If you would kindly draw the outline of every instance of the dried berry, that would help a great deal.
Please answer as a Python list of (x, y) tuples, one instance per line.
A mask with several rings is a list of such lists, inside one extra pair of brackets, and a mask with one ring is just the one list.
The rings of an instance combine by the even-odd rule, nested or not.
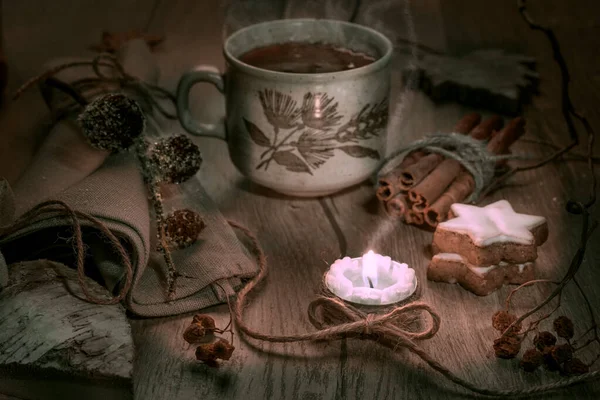
[(553, 323), (554, 331), (558, 334), (556, 335), (560, 337), (568, 340), (572, 338), (574, 334), (574, 326), (572, 321), (568, 317), (564, 316), (560, 316), (555, 319)]
[(216, 364), (216, 360), (220, 359), (225, 360), (229, 360), (235, 348), (226, 340), (222, 338), (218, 338), (214, 343), (207, 344), (203, 344), (198, 347), (195, 354), (197, 360), (202, 361), (210, 366), (219, 366)]
[(560, 364), (561, 364), (573, 358), (573, 350), (569, 344), (563, 344), (561, 345), (556, 345), (551, 347), (552, 357)]
[(495, 353), (496, 357), (507, 359), (514, 358), (519, 353), (521, 345), (521, 340), (516, 336), (512, 334), (507, 334), (495, 340), (493, 346)]
[(191, 344), (195, 344), (204, 343), (214, 340), (214, 330), (205, 328), (199, 324), (195, 323), (187, 327), (183, 334), (183, 337), (185, 341)]
[(556, 358), (555, 359), (554, 355), (552, 351), (554, 346), (547, 346), (542, 352), (544, 360), (544, 363), (546, 367), (549, 371), (556, 371), (560, 369), (560, 364)]
[(203, 326), (207, 328), (212, 328), (213, 330), (216, 326), (214, 319), (210, 316), (206, 314), (197, 314), (193, 316), (192, 324), (193, 323), (199, 323)]
[[(504, 332), (517, 318), (515, 315), (511, 314), (506, 311), (502, 310), (495, 313), (492, 318), (492, 326), (500, 332)], [(512, 327), (510, 332), (517, 333), (521, 330), (521, 324), (519, 323)]]
[(220, 338), (213, 344), (213, 351), (216, 358), (224, 360), (228, 360), (230, 359), (235, 348), (234, 346), (230, 344), (227, 340)]
[(528, 372), (532, 372), (536, 370), (539, 366), (543, 364), (544, 360), (541, 352), (534, 348), (528, 350), (523, 354), (523, 358), (520, 362), (520, 367), (524, 370)]
[(578, 358), (573, 358), (565, 363), (563, 371), (566, 375), (580, 375), (589, 372), (589, 366), (584, 363)]
[(197, 347), (195, 354), (197, 360), (205, 362), (210, 361), (216, 361), (216, 358), (213, 353), (211, 344), (204, 344)]
[(186, 135), (179, 135), (160, 140), (154, 146), (150, 155), (150, 159), (157, 173), (161, 180), (167, 183), (181, 183), (194, 176), (199, 169), (202, 162), (202, 158), (198, 148)]
[(205, 223), (201, 216), (194, 211), (187, 209), (177, 210), (168, 216), (165, 221), (165, 233), (170, 245), (176, 248), (181, 249), (185, 248), (195, 243), (200, 233), (205, 228)]
[(199, 314), (194, 316), (192, 323), (188, 326), (184, 332), (183, 337), (188, 343), (193, 344), (205, 343), (214, 340), (214, 333), (216, 329), (216, 326), (213, 318), (207, 315), (203, 314)]
[(537, 334), (534, 338), (533, 342), (536, 347), (541, 351), (543, 351), (548, 347), (553, 346), (556, 342), (556, 337), (550, 332), (546, 331), (542, 331)]
[(141, 135), (145, 128), (145, 118), (137, 102), (122, 94), (116, 93), (110, 93), (95, 100), (87, 106), (77, 119), (82, 129), (82, 132), (92, 146), (99, 149), (111, 151), (116, 151), (125, 149), (129, 147), (134, 143), (135, 139)]

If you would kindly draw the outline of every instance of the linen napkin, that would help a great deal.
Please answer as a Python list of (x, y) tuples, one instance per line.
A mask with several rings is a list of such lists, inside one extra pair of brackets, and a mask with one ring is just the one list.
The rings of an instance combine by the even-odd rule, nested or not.
[[(257, 272), (257, 268), (216, 206), (195, 177), (181, 187), (172, 187), (165, 197), (167, 212), (171, 209), (188, 208), (200, 213), (206, 222), (206, 227), (201, 233), (197, 242), (189, 247), (172, 253), (179, 276), (176, 286), (176, 295), (172, 301), (166, 300), (166, 267), (160, 254), (156, 251), (155, 232), (151, 229), (152, 225), (147, 193), (135, 159), (130, 153), (110, 157), (101, 168), (79, 183), (52, 198), (66, 202), (73, 209), (90, 214), (99, 219), (119, 238), (128, 250), (134, 267), (133, 285), (126, 300), (126, 307), (135, 314), (148, 317), (172, 315), (196, 310), (220, 303), (242, 285), (242, 279), (251, 277)], [(63, 216), (55, 216), (37, 221), (15, 233), (0, 239), (0, 252), (3, 252), (8, 263), (38, 258), (44, 258), (67, 263), (73, 256), (72, 246), (69, 242), (71, 221)], [(119, 257), (103, 239), (99, 231), (82, 221), (85, 244), (89, 252), (86, 262), (86, 270), (113, 292), (117, 293), (124, 280), (124, 269)], [(8, 183), (4, 180), (0, 186), (0, 204), (9, 205), (14, 202)], [(2, 206), (0, 210), (0, 220), (5, 224), (13, 218), (13, 206)], [(0, 257), (0, 284), (6, 284), (7, 266)], [(18, 268), (18, 264), (13, 264), (10, 268)]]
[[(166, 284), (167, 268), (160, 253), (156, 251), (156, 229), (146, 187), (135, 155), (131, 151), (109, 156), (101, 167), (81, 178), (81, 169), (75, 165), (64, 169), (54, 169), (50, 183), (43, 174), (29, 174), (28, 181), (33, 187), (34, 196), (27, 194), (27, 199), (36, 198), (36, 205), (49, 198), (62, 201), (75, 210), (87, 213), (97, 218), (119, 238), (130, 255), (134, 270), (133, 283), (124, 305), (134, 314), (149, 317), (173, 315), (193, 311), (223, 302), (241, 286), (243, 279), (252, 277), (257, 271), (257, 267), (229, 225), (196, 177), (181, 184), (163, 185), (162, 192), (166, 213), (185, 208), (193, 210), (201, 215), (206, 224), (196, 243), (184, 249), (171, 251), (178, 274), (175, 297), (168, 302)], [(64, 216), (50, 214), (7, 236), (0, 235), (0, 289), (7, 284), (8, 268), (19, 268), (18, 261), (44, 258), (75, 266), (74, 249), (72, 243), (72, 222)], [(86, 254), (86, 273), (101, 283), (114, 293), (118, 293), (124, 282), (125, 272), (120, 257), (97, 229), (85, 221), (81, 221)], [(7, 182), (0, 180), (0, 228), (10, 224), (20, 212), (19, 203)], [(46, 171), (44, 165), (37, 165), (35, 170)], [(48, 166), (55, 164), (55, 160), (49, 159)], [(45, 188), (36, 192), (35, 187)]]

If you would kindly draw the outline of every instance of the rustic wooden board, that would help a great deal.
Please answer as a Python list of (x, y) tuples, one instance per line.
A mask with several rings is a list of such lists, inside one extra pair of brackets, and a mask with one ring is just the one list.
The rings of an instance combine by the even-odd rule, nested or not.
[[(486, 298), (475, 297), (455, 286), (424, 281), (427, 256), (424, 250), (432, 235), (409, 226), (391, 224), (373, 199), (373, 188), (366, 184), (324, 199), (302, 200), (286, 198), (244, 181), (227, 158), (227, 145), (218, 140), (198, 139), (205, 159), (200, 178), (226, 215), (256, 231), (269, 259), (270, 277), (246, 314), (253, 327), (276, 334), (302, 332), (312, 329), (305, 316), (307, 305), (319, 289), (320, 280), (329, 263), (342, 254), (358, 255), (369, 247), (411, 263), (423, 287), (423, 296), (443, 317), (441, 332), (424, 347), (445, 365), (473, 382), (496, 387), (523, 386), (551, 382), (558, 376), (541, 371), (525, 376), (516, 369), (516, 361), (496, 360), (491, 353), (491, 342), (495, 335), (488, 318), (498, 309), (508, 291), (507, 287)], [(232, 398), (355, 399), (363, 398), (460, 399), (465, 395), (408, 354), (392, 356), (373, 344), (354, 341), (319, 344), (270, 345), (245, 342), (236, 334), (234, 357), (219, 369), (210, 369), (194, 361), (193, 350), (180, 337), (191, 316), (131, 321), (137, 353), (134, 371), (135, 397), (142, 399)], [(541, 94), (525, 112), (529, 138), (541, 138), (563, 144), (568, 140), (560, 114), (558, 69), (553, 65), (549, 46), (541, 34), (528, 31), (512, 3), (468, 1), (449, 1), (430, 10), (436, 21), (443, 21), (446, 42), (465, 50), (506, 43), (507, 49), (521, 51), (537, 59)], [(551, 238), (540, 250), (539, 266), (542, 276), (555, 278), (564, 273), (576, 246), (578, 220), (564, 212), (565, 201), (572, 196), (583, 197), (586, 193), (587, 173), (580, 162), (571, 162), (524, 174), (488, 201), (507, 197), (519, 211), (539, 213), (549, 218)], [(167, 34), (167, 40), (159, 53), (163, 84), (174, 90), (179, 75), (192, 65), (210, 63), (224, 67), (220, 49), (224, 27), (236, 25), (225, 19), (226, 8), (214, 1), (159, 1), (149, 25), (152, 32)], [(558, 0), (529, 3), (533, 16), (555, 28), (573, 76), (571, 87), (575, 103), (585, 109), (593, 126), (600, 127), (598, 57), (594, 51), (598, 46), (597, 3), (592, 0), (581, 0), (577, 7)], [(395, 72), (395, 99), (388, 142), (390, 149), (436, 130), (449, 129), (467, 109), (453, 104), (436, 106), (422, 93), (411, 93), (399, 98), (399, 67)], [(113, 18), (120, 20), (113, 25), (137, 24), (139, 14), (132, 10), (139, 4), (111, 8), (108, 1), (87, 1), (77, 9), (79, 19), (96, 12), (96, 22), (77, 27), (91, 38)], [(11, 43), (6, 55), (25, 71), (45, 54), (60, 55), (63, 47), (71, 49), (81, 47), (83, 40), (66, 36), (60, 44), (40, 34), (30, 45), (41, 50), (28, 57)], [(17, 1), (5, 14), (5, 29), (15, 29), (13, 38), (24, 36), (24, 27), (40, 25), (45, 33), (67, 25), (74, 12), (59, 20), (63, 7), (43, 9), (48, 22), (10, 18), (20, 13)], [(595, 307), (600, 309), (599, 270), (593, 267), (600, 262), (599, 237), (596, 232), (579, 277)], [(224, 104), (215, 90), (199, 84), (192, 95), (191, 104), (198, 116), (218, 120)], [(600, 395), (598, 383), (547, 395), (543, 399), (599, 399)], [(564, 293), (563, 310), (581, 325), (586, 324), (581, 299), (573, 288)], [(528, 291), (514, 303), (521, 310), (525, 310), (549, 292), (541, 286)], [(267, 13), (264, 6), (248, 9), (247, 20), (268, 19), (281, 12), (281, 3), (273, 1), (273, 12)], [(223, 326), (228, 320), (226, 306), (206, 310)], [(547, 150), (523, 142), (515, 149), (534, 154)]]
[[(491, 315), (499, 308), (509, 290), (505, 288), (486, 298), (479, 298), (453, 285), (426, 282), (425, 271), (428, 259), (425, 249), (432, 235), (411, 227), (390, 223), (373, 198), (373, 189), (366, 184), (320, 200), (290, 199), (258, 187), (241, 177), (227, 158), (225, 143), (216, 140), (199, 139), (206, 160), (200, 178), (226, 215), (245, 224), (257, 232), (269, 260), (270, 278), (246, 313), (253, 327), (276, 334), (304, 332), (312, 329), (305, 316), (306, 307), (318, 291), (321, 278), (329, 263), (341, 254), (358, 255), (370, 247), (414, 265), (423, 288), (423, 299), (435, 306), (444, 319), (440, 334), (424, 346), (439, 360), (462, 376), (478, 384), (502, 388), (552, 382), (558, 376), (540, 371), (532, 375), (523, 375), (516, 367), (517, 361), (501, 361), (492, 356), (491, 344), (496, 334), (490, 324)], [(191, 316), (182, 316), (158, 321), (133, 321), (137, 346), (146, 349), (137, 365), (135, 393), (140, 398), (188, 397), (221, 398), (336, 398), (343, 399), (374, 398), (457, 399), (465, 394), (432, 372), (410, 355), (392, 356), (376, 346), (354, 341), (319, 344), (271, 345), (237, 340), (234, 358), (217, 370), (194, 363), (193, 352), (180, 338)], [(577, 226), (563, 210), (568, 195), (583, 193), (580, 164), (550, 165), (515, 179), (514, 185), (495, 194), (489, 201), (507, 197), (520, 211), (543, 214), (550, 219), (552, 237), (540, 252), (540, 275), (557, 278), (564, 272), (575, 247)], [(390, 149), (434, 131), (449, 129), (468, 109), (454, 105), (435, 106), (423, 93), (407, 93), (394, 106), (388, 142)], [(527, 52), (539, 60), (544, 94), (525, 115), (530, 122), (527, 136), (564, 143), (566, 138), (557, 107), (558, 83), (551, 55), (543, 38), (532, 34)], [(164, 63), (180, 65), (210, 59), (214, 45), (209, 45), (201, 56), (181, 57), (182, 49), (175, 50), (177, 57), (169, 57), (170, 47), (165, 50)], [(564, 312), (582, 321), (581, 300), (573, 289), (568, 289), (563, 305)], [(598, 384), (552, 395), (543, 398), (594, 398), (598, 396)], [(548, 288), (538, 287), (516, 300), (515, 305), (523, 311), (548, 294)], [(599, 258), (598, 251), (591, 250), (582, 271), (582, 280), (598, 280), (598, 272), (590, 268)], [(199, 86), (194, 97), (198, 105), (220, 102), (219, 95)], [(493, 17), (507, 29), (522, 23), (519, 16), (511, 10), (507, 15)], [(477, 17), (462, 6), (461, 20), (446, 22), (458, 23), (466, 33)], [(226, 307), (216, 307), (208, 311), (223, 325), (228, 320)], [(522, 143), (516, 150), (540, 155), (540, 148)], [(172, 20), (185, 24), (186, 16), (171, 16), (165, 30), (177, 29)], [(589, 295), (598, 305), (600, 294), (595, 287), (588, 287)], [(164, 74), (173, 77), (180, 73), (175, 66)], [(497, 5), (488, 12), (506, 11), (506, 7)], [(577, 57), (572, 53), (568, 61), (577, 63)], [(152, 25), (162, 23), (156, 18)], [(210, 28), (216, 36), (218, 29)], [(397, 70), (394, 79), (399, 82)]]
[[(3, 393), (30, 398), (46, 398), (47, 382), (52, 382), (53, 388), (52, 398), (68, 398), (73, 389), (79, 387), (80, 393), (95, 398), (100, 394), (109, 395), (113, 398), (130, 398), (134, 351), (130, 327), (122, 305), (107, 306), (97, 305), (81, 300), (82, 292), (78, 284), (76, 272), (61, 264), (42, 260), (14, 264), (9, 267), (9, 285), (0, 292), (0, 387)], [(95, 296), (110, 297), (109, 293), (89, 278), (86, 283)]]

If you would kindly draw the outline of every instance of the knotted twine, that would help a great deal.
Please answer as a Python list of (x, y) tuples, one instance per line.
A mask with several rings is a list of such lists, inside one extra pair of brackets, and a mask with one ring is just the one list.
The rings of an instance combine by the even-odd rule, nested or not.
[[(384, 314), (367, 314), (334, 297), (319, 296), (308, 305), (308, 317), (311, 323), (319, 331), (292, 335), (270, 335), (252, 329), (244, 322), (243, 311), (249, 304), (248, 298), (264, 280), (267, 274), (266, 257), (255, 235), (248, 229), (233, 221), (227, 221), (232, 227), (244, 233), (251, 245), (251, 250), (255, 255), (259, 268), (258, 274), (248, 282), (239, 293), (232, 310), (234, 320), (239, 331), (252, 338), (271, 343), (285, 343), (306, 341), (337, 340), (356, 338), (372, 340), (388, 348), (394, 353), (402, 349), (406, 349), (421, 358), (426, 364), (449, 380), (462, 387), (478, 394), (497, 397), (521, 397), (554, 390), (597, 379), (600, 375), (600, 371), (594, 371), (548, 384), (524, 388), (497, 389), (478, 386), (458, 376), (436, 360), (415, 341), (432, 338), (438, 332), (441, 320), (440, 316), (425, 302), (415, 302), (396, 307)], [(402, 321), (410, 320), (414, 312), (425, 312), (430, 318), (425, 323), (425, 328), (420, 332), (410, 331)]]
[[(91, 215), (80, 211), (74, 210), (65, 203), (58, 200), (49, 200), (39, 204), (30, 210), (23, 214), (8, 226), (0, 227), (0, 239), (16, 232), (30, 224), (45, 217), (50, 217), (63, 216), (70, 219), (73, 232), (72, 240), (74, 240), (74, 249), (76, 257), (76, 266), (79, 284), (87, 300), (91, 303), (103, 305), (109, 305), (116, 304), (125, 298), (131, 287), (133, 278), (133, 268), (129, 255), (124, 247), (117, 237), (99, 220)], [(85, 252), (80, 219), (88, 221), (104, 235), (122, 259), (126, 273), (124, 282), (117, 296), (107, 299), (95, 297), (87, 287), (85, 272)]]
[[(21, 216), (15, 223), (10, 226), (0, 230), (0, 238), (16, 231), (46, 213), (57, 212), (71, 218), (75, 242), (74, 250), (77, 260), (78, 281), (87, 300), (92, 303), (99, 304), (116, 304), (125, 298), (132, 286), (133, 274), (133, 268), (129, 255), (121, 243), (101, 221), (90, 215), (79, 211), (73, 210), (66, 204), (60, 201), (51, 200), (40, 204)], [(142, 107), (145, 111), (150, 113), (155, 110), (164, 117), (168, 119), (177, 119), (177, 115), (166, 110), (161, 104), (161, 100), (167, 100), (175, 105), (175, 97), (167, 90), (157, 85), (147, 82), (128, 73), (115, 55), (108, 53), (102, 53), (90, 60), (76, 61), (64, 63), (51, 68), (32, 78), (19, 87), (13, 96), (13, 100), (17, 99), (27, 90), (34, 85), (43, 82), (49, 87), (54, 87), (70, 97), (75, 103), (66, 106), (54, 116), (57, 121), (88, 103), (82, 94), (87, 93), (91, 96), (114, 92), (102, 87), (106, 85), (115, 85), (124, 90), (129, 90), (135, 93), (138, 100), (142, 101)], [(109, 240), (122, 259), (126, 270), (126, 280), (119, 294), (108, 301), (94, 297), (86, 287), (84, 264), (85, 255), (80, 224), (78, 217), (89, 221), (101, 231)], [(90, 66), (95, 76), (83, 78), (70, 83), (64, 82), (53, 77), (59, 72), (72, 68)], [(44, 92), (45, 86), (41, 90), (45, 101), (51, 109), (50, 99)], [(112, 74), (106, 74), (101, 68), (106, 68)], [(62, 208), (56, 210), (56, 205)]]
[[(172, 104), (176, 102), (175, 96), (167, 90), (157, 85), (145, 81), (127, 73), (115, 55), (107, 53), (102, 53), (90, 60), (75, 61), (57, 65), (30, 79), (17, 90), (13, 96), (13, 100), (18, 98), (21, 94), (34, 85), (44, 81), (71, 96), (79, 106), (83, 99), (80, 93), (90, 91), (97, 95), (114, 91), (101, 89), (103, 84), (112, 84), (123, 90), (129, 90), (137, 94), (136, 98), (144, 103), (142, 108), (147, 111), (157, 110), (163, 117), (173, 120), (177, 118), (176, 112), (171, 112), (162, 107), (161, 100), (166, 100)], [(63, 70), (90, 65), (95, 76), (81, 79), (68, 83), (68, 84), (52, 77)], [(107, 68), (113, 75), (104, 73), (102, 68)]]
[[(415, 302), (394, 308), (385, 314), (367, 314), (334, 297), (319, 296), (309, 304), (308, 319), (319, 331), (301, 334), (278, 336), (261, 333), (250, 328), (243, 322), (243, 310), (248, 304), (248, 297), (260, 285), (267, 275), (266, 258), (255, 235), (249, 230), (233, 221), (228, 221), (232, 227), (244, 233), (250, 241), (259, 266), (259, 272), (239, 293), (233, 309), (233, 318), (239, 330), (246, 335), (255, 339), (273, 343), (327, 340), (341, 340), (347, 338), (370, 339), (396, 352), (403, 347), (419, 357), (433, 369), (455, 384), (479, 394), (500, 397), (520, 397), (554, 390), (597, 379), (600, 375), (600, 371), (593, 371), (549, 384), (522, 389), (516, 388), (502, 390), (480, 387), (458, 376), (434, 359), (414, 341), (432, 338), (438, 331), (442, 318), (425, 302)], [(11, 225), (0, 229), (0, 237), (12, 234), (45, 214), (61, 214), (71, 219), (74, 235), (78, 277), (79, 283), (88, 301), (98, 304), (115, 304), (124, 299), (132, 286), (133, 270), (129, 256), (121, 243), (102, 222), (88, 214), (74, 210), (61, 201), (50, 200), (40, 204), (21, 216)], [(522, 156), (493, 155), (488, 152), (484, 142), (456, 133), (432, 135), (395, 151), (383, 160), (377, 169), (376, 178), (386, 172), (386, 168), (402, 154), (419, 149), (440, 154), (458, 161), (474, 178), (475, 188), (466, 202), (476, 201), (484, 190), (493, 180), (496, 162), (500, 160), (523, 158)], [(104, 234), (121, 257), (126, 269), (126, 279), (118, 295), (108, 300), (94, 297), (86, 286), (84, 264), (85, 255), (79, 218), (89, 221)], [(16, 97), (29, 87), (65, 69), (77, 66), (91, 65), (97, 77), (74, 82), (71, 86), (79, 90), (100, 83), (115, 83), (123, 87), (128, 87), (137, 92), (164, 116), (171, 119), (177, 117), (162, 108), (154, 96), (172, 99), (172, 95), (160, 87), (149, 84), (127, 74), (114, 56), (103, 53), (90, 62), (77, 62), (60, 65), (25, 83), (17, 92)], [(430, 317), (422, 331), (417, 333), (409, 330), (404, 322), (411, 319), (415, 312), (424, 312)], [(117, 78), (107, 76), (100, 71), (100, 67), (113, 68), (118, 74)]]
[(379, 177), (384, 174), (398, 164), (393, 162), (398, 160), (399, 156), (406, 154), (412, 151), (422, 149), (431, 152), (441, 154), (447, 158), (453, 159), (459, 162), (473, 177), (475, 186), (473, 192), (465, 201), (465, 203), (476, 202), (483, 191), (486, 188), (491, 184), (494, 177), (496, 163), (501, 160), (512, 159), (522, 159), (528, 157), (511, 155), (494, 155), (488, 152), (485, 141), (477, 140), (467, 135), (457, 133), (453, 133), (447, 134), (435, 134), (425, 138), (413, 142), (407, 146), (401, 148), (393, 152), (382, 161), (376, 170), (375, 182), (377, 182)]

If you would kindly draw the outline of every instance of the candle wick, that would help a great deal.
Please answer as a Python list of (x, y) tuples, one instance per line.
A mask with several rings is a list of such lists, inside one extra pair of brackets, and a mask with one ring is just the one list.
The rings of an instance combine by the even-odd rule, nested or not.
[(370, 288), (374, 288), (372, 281), (370, 277), (367, 277), (367, 278)]

